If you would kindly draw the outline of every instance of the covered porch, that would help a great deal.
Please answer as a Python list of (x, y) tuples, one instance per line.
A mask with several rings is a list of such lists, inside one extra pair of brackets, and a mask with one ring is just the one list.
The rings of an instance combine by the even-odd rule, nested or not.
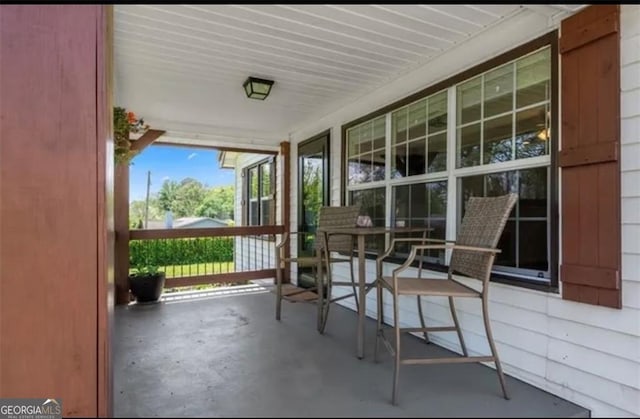
[[(506, 377), (512, 398), (508, 401), (502, 398), (494, 370), (478, 364), (409, 366), (403, 368), (399, 406), (395, 407), (390, 404), (392, 361), (385, 351), (381, 351), (379, 364), (373, 361), (374, 320), (368, 319), (365, 358), (359, 361), (355, 355), (356, 314), (352, 311), (337, 305), (332, 307), (326, 333), (320, 336), (315, 329), (315, 306), (285, 302), (281, 323), (274, 320), (275, 297), (267, 285), (251, 284), (203, 294), (188, 293), (165, 299), (161, 304), (120, 306), (115, 312), (115, 327), (118, 331), (114, 344), (114, 414), (118, 417), (297, 417), (301, 416), (332, 417), (589, 417), (589, 411), (514, 378)], [(403, 343), (407, 353), (426, 353), (430, 356), (450, 356), (449, 351), (407, 334)]]

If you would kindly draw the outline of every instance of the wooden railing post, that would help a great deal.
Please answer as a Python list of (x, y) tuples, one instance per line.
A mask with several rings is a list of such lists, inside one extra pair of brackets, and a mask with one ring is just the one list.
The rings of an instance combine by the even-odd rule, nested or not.
[[(284, 233), (290, 233), (290, 216), (291, 176), (291, 167), (290, 142), (286, 141), (280, 142), (280, 153), (282, 156), (282, 162), (283, 166), (282, 171), (282, 223), (284, 227)], [(283, 282), (288, 283), (291, 281), (291, 276), (290, 263), (286, 263), (285, 266), (283, 278)], [(289, 241), (289, 245), (284, 248), (284, 258), (290, 258), (291, 252), (290, 245), (291, 241)]]
[(129, 271), (129, 164), (125, 163), (117, 163), (115, 167), (114, 192), (114, 222), (116, 239), (115, 240), (115, 295), (116, 305), (128, 304), (130, 300), (129, 293), (128, 273)]

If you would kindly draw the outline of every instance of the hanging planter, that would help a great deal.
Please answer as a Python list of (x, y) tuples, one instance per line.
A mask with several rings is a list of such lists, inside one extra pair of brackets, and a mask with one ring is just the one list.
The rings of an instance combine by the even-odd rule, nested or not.
[(126, 109), (121, 107), (114, 107), (113, 113), (114, 123), (114, 155), (116, 164), (129, 164), (131, 159), (139, 152), (131, 149), (130, 133), (141, 134), (148, 130), (149, 126), (145, 124), (142, 118), (138, 119), (134, 112), (126, 111)]

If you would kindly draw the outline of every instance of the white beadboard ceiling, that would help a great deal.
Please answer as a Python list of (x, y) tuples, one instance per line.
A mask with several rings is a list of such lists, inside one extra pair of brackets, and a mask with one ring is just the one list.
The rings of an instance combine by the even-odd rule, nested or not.
[[(583, 7), (578, 5), (417, 5), (115, 5), (115, 102), (142, 116), (156, 129), (166, 129), (165, 141), (232, 146), (273, 146), (286, 139), (293, 128), (323, 116), (414, 69), (501, 21), (523, 11), (539, 13), (553, 20)], [(245, 98), (242, 84), (249, 75), (275, 80), (271, 95), (264, 102)]]

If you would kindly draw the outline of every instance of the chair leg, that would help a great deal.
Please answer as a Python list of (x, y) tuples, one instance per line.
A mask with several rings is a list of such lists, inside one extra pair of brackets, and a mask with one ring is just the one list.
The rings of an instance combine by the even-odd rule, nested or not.
[(356, 312), (359, 312), (359, 307), (358, 294), (355, 282), (354, 269), (353, 263), (353, 259), (352, 257), (349, 261), (350, 269), (350, 276), (352, 287), (356, 308)]
[(453, 297), (448, 297), (451, 314), (454, 322), (461, 347), (464, 356), (467, 357), (468, 353), (464, 340), (460, 325), (457, 316), (454, 303)]
[[(417, 300), (419, 319), (420, 317), (421, 328), (426, 329), (426, 323), (424, 318), (422, 304), (420, 295), (417, 295)], [(431, 343), (428, 337), (428, 334), (426, 330), (424, 330), (423, 332), (426, 345), (427, 344)]]
[(316, 276), (315, 274), (316, 282), (316, 291), (318, 295), (317, 304), (318, 313), (317, 318), (317, 329), (319, 333), (323, 334), (323, 323), (324, 301), (323, 294), (324, 290), (322, 274), (322, 263), (321, 260), (316, 269)]
[(375, 339), (374, 354), (374, 362), (378, 362), (379, 339), (383, 331), (382, 327), (383, 321), (383, 302), (382, 297), (383, 293), (382, 286), (379, 281), (376, 283), (377, 303), (377, 323)]
[[(320, 332), (322, 335), (325, 331), (327, 322), (330, 308), (331, 304), (332, 290), (331, 266), (327, 266), (327, 288), (325, 297), (323, 302), (322, 317), (322, 322)], [(324, 291), (324, 287), (322, 281), (320, 287), (323, 287), (323, 293)]]
[(399, 321), (398, 296), (394, 291), (393, 296), (394, 320), (395, 343), (394, 370), (393, 386), (392, 395), (392, 404), (397, 406), (399, 378), (400, 360), (400, 325)]
[(277, 263), (278, 268), (276, 270), (276, 320), (280, 321), (281, 317), (282, 294), (282, 270)]
[(506, 386), (505, 380), (500, 361), (498, 355), (493, 338), (489, 320), (487, 304), (483, 298), (482, 303), (482, 307), (484, 323), (487, 336), (496, 367), (496, 371), (498, 376), (503, 393), (504, 398), (508, 400), (510, 399), (507, 391)]

